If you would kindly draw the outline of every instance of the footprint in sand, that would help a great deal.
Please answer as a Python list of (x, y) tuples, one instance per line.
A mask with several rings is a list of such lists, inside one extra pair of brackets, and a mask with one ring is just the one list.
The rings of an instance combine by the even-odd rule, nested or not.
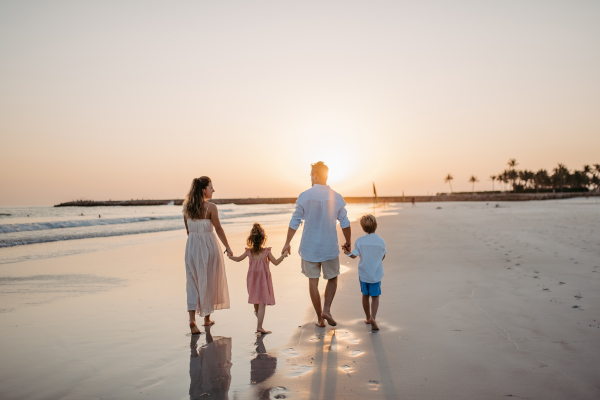
[(278, 387), (272, 388), (268, 390), (268, 398), (271, 399), (285, 399), (288, 397), (284, 394), (289, 392), (285, 387), (279, 386)]
[(359, 355), (363, 354), (363, 351), (357, 350), (356, 350), (352, 352), (351, 355), (353, 357), (359, 356)]
[(353, 372), (352, 368), (348, 365), (344, 365), (339, 368), (344, 372), (349, 374), (349, 373)]
[(559, 285), (563, 285), (567, 283), (561, 281), (560, 283), (559, 281)]
[(292, 348), (287, 348), (281, 351), (282, 354), (287, 357), (296, 357), (300, 354), (297, 351)]
[(305, 374), (311, 371), (312, 371), (313, 367), (308, 365), (293, 365), (292, 368), (292, 372), (288, 373), (287, 376), (290, 377), (297, 377)]
[(543, 291), (549, 291), (551, 290), (547, 288), (543, 288)]
[(575, 305), (571, 307), (574, 309), (578, 309), (583, 310), (583, 308), (581, 306)]
[(379, 382), (375, 380), (369, 380), (368, 385), (369, 390), (378, 390), (379, 386)]
[(352, 338), (354, 339), (350, 339), (347, 341), (351, 344), (357, 344), (359, 343), (359, 339), (357, 338)]

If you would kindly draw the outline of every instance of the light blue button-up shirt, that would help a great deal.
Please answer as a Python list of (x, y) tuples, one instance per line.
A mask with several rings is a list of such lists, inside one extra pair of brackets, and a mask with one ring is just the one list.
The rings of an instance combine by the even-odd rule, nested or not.
[(385, 243), (384, 240), (375, 233), (371, 233), (358, 238), (355, 243), (355, 246), (352, 252), (348, 255), (360, 256), (358, 268), (359, 277), (360, 281), (367, 283), (376, 283), (381, 281), (384, 275), (383, 265), (382, 260), (386, 253)]
[(336, 220), (340, 222), (341, 228), (348, 228), (350, 224), (345, 207), (346, 204), (342, 196), (326, 185), (314, 184), (312, 188), (300, 194), (296, 202), (296, 208), (291, 219), (289, 227), (295, 230), (305, 221), (299, 252), (302, 259), (312, 262), (321, 262), (334, 259), (339, 255), (340, 251), (338, 244), (336, 228)]

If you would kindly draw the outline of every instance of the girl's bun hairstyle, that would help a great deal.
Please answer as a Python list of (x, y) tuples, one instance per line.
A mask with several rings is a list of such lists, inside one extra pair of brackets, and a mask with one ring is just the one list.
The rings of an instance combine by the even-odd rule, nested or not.
[(186, 196), (183, 205), (183, 213), (186, 218), (191, 219), (201, 219), (203, 216), (203, 211), (204, 207), (208, 207), (208, 205), (204, 198), (203, 189), (206, 189), (211, 182), (210, 178), (206, 176), (201, 176), (201, 177), (193, 179), (189, 192)]
[(254, 223), (252, 228), (250, 234), (247, 239), (247, 244), (253, 253), (258, 253), (264, 249), (264, 244), (266, 243), (267, 237), (263, 228), (259, 223)]

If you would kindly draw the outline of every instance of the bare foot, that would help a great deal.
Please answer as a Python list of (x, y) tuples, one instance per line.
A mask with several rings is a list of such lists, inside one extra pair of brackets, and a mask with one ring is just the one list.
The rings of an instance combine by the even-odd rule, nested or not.
[(271, 331), (267, 331), (262, 328), (261, 328), (257, 330), (256, 333), (267, 334), (273, 333)]
[(375, 320), (371, 318), (370, 323), (372, 326), (372, 330), (379, 330), (378, 326)]
[(365, 324), (371, 324), (371, 319), (366, 319), (365, 322)]
[(210, 318), (205, 318), (203, 326), (210, 326), (215, 324), (215, 321), (210, 320)]
[(193, 335), (197, 334), (201, 334), (201, 332), (197, 325), (195, 321), (191, 322), (189, 324), (191, 330), (191, 334)]
[(327, 321), (330, 326), (336, 326), (337, 324), (335, 320), (330, 316), (332, 315), (327, 314), (323, 312), (322, 311), (321, 316), (322, 318)]
[(326, 326), (323, 319), (318, 319), (320, 320), (316, 323), (314, 324), (318, 327), (324, 327)]

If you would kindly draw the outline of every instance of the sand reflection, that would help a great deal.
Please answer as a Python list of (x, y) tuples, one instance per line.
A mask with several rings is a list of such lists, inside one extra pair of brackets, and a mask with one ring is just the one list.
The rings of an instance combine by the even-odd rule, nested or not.
[(256, 344), (257, 346), (256, 351), (257, 355), (251, 362), (251, 383), (255, 384), (263, 382), (273, 375), (277, 367), (277, 358), (269, 355), (263, 342), (264, 335), (257, 336)]
[(210, 332), (210, 327), (206, 327), (206, 344), (198, 346), (198, 342), (202, 335), (192, 335), (190, 346), (191, 351), (190, 362), (190, 378), (191, 380), (189, 394), (191, 400), (200, 399), (228, 399), (228, 393), (231, 381), (231, 360), (232, 342), (231, 338), (218, 336), (213, 338)]

